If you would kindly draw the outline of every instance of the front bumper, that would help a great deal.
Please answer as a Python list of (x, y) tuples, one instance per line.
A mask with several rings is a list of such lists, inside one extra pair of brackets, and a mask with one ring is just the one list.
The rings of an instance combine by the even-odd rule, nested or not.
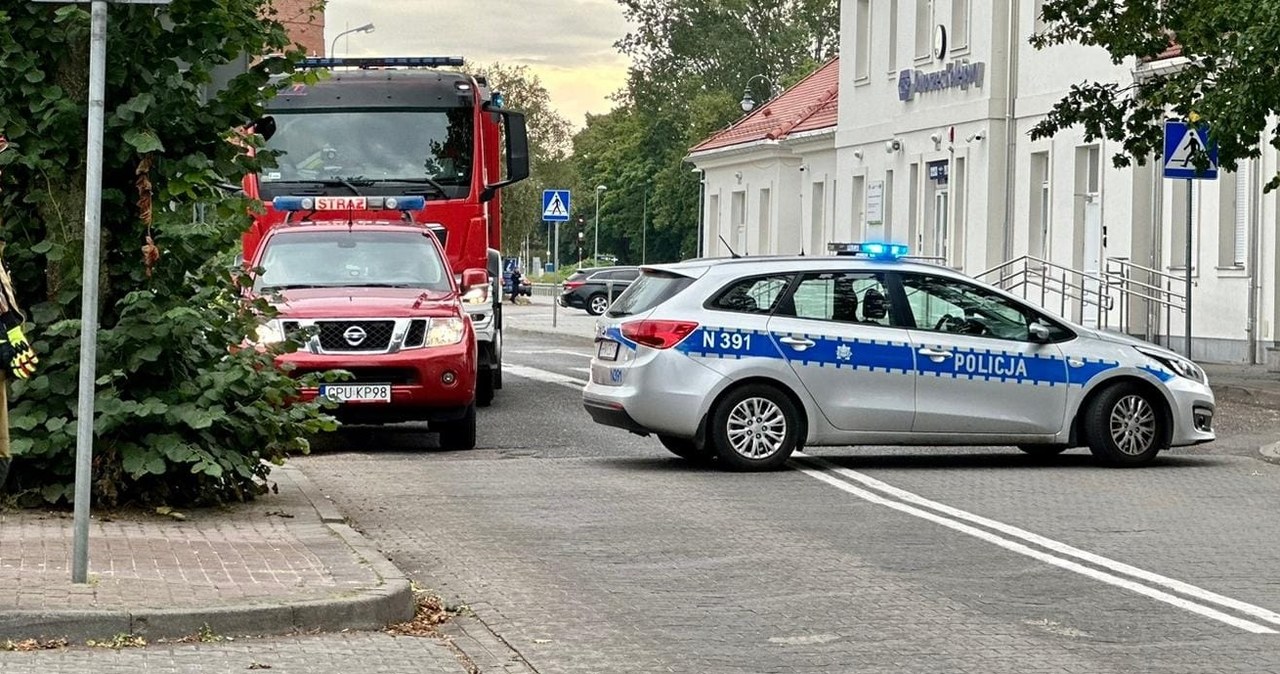
[[(293, 376), (336, 369), (350, 370), (356, 378), (343, 383), (391, 383), (391, 402), (342, 402), (334, 413), (339, 419), (350, 422), (445, 421), (460, 418), (475, 399), (476, 373), (476, 347), (468, 334), (461, 344), (413, 349), (385, 354), (314, 354), (300, 351), (277, 357), (277, 365), (288, 363), (294, 366)], [(303, 400), (312, 401), (319, 393), (316, 388), (303, 388)], [(453, 383), (445, 384), (446, 373), (452, 373)]]
[(1216, 406), (1214, 394), (1208, 385), (1179, 377), (1168, 382), (1166, 386), (1170, 399), (1170, 407), (1173, 418), (1173, 430), (1170, 445), (1175, 447), (1206, 443), (1214, 440), (1216, 436), (1213, 426), (1213, 418)]
[(470, 317), (477, 341), (488, 342), (494, 341), (497, 330), (497, 322), (495, 318), (495, 307), (491, 302), (481, 305), (464, 305), (467, 315)]

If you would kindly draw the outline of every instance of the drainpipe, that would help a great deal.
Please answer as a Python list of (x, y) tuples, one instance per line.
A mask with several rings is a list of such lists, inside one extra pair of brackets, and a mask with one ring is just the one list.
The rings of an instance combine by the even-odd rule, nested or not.
[(1260, 213), (1262, 204), (1261, 195), (1262, 188), (1261, 175), (1261, 156), (1258, 161), (1253, 163), (1250, 173), (1250, 191), (1251, 195), (1248, 250), (1246, 262), (1248, 285), (1248, 318), (1247, 323), (1249, 364), (1254, 365), (1258, 364), (1259, 331), (1258, 326), (1258, 291), (1260, 287), (1260, 256), (1259, 245)]
[(1018, 44), (1019, 0), (1009, 1), (1007, 53), (1006, 64), (1006, 101), (1005, 122), (1007, 149), (1005, 173), (1006, 203), (1005, 207), (1003, 252), (1004, 262), (1012, 259), (1013, 252), (1012, 248), (1014, 224), (1016, 142), (1017, 132), (1015, 125), (1015, 103), (1017, 95)]

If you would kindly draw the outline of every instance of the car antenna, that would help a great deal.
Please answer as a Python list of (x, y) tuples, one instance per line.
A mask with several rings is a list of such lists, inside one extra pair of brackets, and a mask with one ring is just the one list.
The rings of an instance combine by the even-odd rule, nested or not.
[(723, 235), (719, 235), (719, 238), (731, 254), (731, 259), (738, 259), (742, 257), (742, 256), (736, 253), (724, 238)]

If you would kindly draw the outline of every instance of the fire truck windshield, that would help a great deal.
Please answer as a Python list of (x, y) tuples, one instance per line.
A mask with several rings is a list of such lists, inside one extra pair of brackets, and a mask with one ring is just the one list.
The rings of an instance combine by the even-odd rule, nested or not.
[(277, 158), (278, 167), (265, 169), (261, 176), (262, 187), (285, 183), (341, 181), (364, 185), (381, 182), (405, 181), (425, 183), (423, 194), (429, 198), (463, 198), (470, 191), (474, 158), (471, 111), (467, 108), (397, 110), (379, 109), (349, 110), (326, 108), (314, 111), (278, 111), (273, 113), (277, 129), (266, 146), (281, 153)]
[(384, 231), (314, 231), (296, 230), (280, 231), (269, 239), (259, 264), (265, 271), (255, 280), (254, 289), (259, 292), (305, 288), (349, 287), (399, 287), (448, 292), (451, 288), (447, 268), (436, 247), (421, 231), (408, 229), (402, 232)]

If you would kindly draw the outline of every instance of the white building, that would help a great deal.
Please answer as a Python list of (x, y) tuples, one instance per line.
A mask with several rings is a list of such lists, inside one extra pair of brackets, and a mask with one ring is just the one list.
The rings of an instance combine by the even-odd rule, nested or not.
[[(1188, 182), (1162, 179), (1158, 157), (1141, 167), (1115, 169), (1109, 158), (1122, 148), (1108, 141), (1086, 142), (1081, 128), (1032, 141), (1028, 132), (1074, 84), (1087, 80), (1128, 82), (1148, 68), (1168, 67), (1177, 60), (1114, 65), (1104, 50), (1073, 45), (1036, 50), (1027, 41), (1037, 28), (1040, 0), (847, 0), (842, 3), (842, 56), (764, 107), (693, 149), (689, 160), (705, 171), (704, 255), (725, 255), (721, 235), (740, 253), (825, 253), (826, 241), (882, 239), (908, 243), (914, 251), (976, 275), (1006, 265), (984, 276), (1074, 319), (1147, 337), (1182, 351)], [(1276, 152), (1267, 146), (1262, 158), (1214, 181), (1196, 181), (1191, 188), (1193, 357), (1206, 361), (1265, 362), (1277, 343), (1276, 324), (1280, 311), (1275, 262), (1280, 251), (1276, 194), (1263, 195), (1261, 187), (1277, 170)], [(834, 126), (814, 124), (812, 106), (832, 107), (819, 94), (838, 86), (838, 112)]]

